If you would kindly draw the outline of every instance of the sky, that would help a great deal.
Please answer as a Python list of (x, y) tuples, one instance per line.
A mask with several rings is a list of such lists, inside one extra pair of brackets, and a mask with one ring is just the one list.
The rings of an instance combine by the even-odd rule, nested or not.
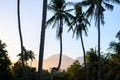
[[(40, 35), (41, 28), (42, 12), (42, 0), (21, 0), (21, 23), (23, 39), (24, 45), (27, 50), (32, 50), (34, 53), (36, 57), (37, 60), (39, 55), (38, 53), (39, 51)], [(0, 0), (0, 40), (2, 40), (8, 46), (6, 47), (9, 56), (12, 61), (17, 61), (18, 57), (17, 56), (20, 52), (20, 42), (18, 30), (17, 13), (17, 0)], [(120, 30), (120, 19), (119, 21), (120, 13), (120, 5), (116, 5), (118, 4), (114, 5), (114, 9), (112, 12), (108, 11), (106, 11), (104, 12), (105, 16), (105, 25), (103, 26), (101, 26), (101, 51), (106, 52), (110, 42), (113, 41), (117, 41), (115, 38), (116, 33)], [(65, 26), (63, 33), (63, 54), (64, 54), (74, 59), (75, 59), (80, 56), (83, 56), (83, 54), (80, 39), (76, 40), (76, 38), (72, 38), (72, 32), (67, 33), (68, 28), (65, 24), (64, 26)], [(54, 54), (58, 54), (59, 52), (59, 40), (56, 39), (56, 30), (55, 28), (53, 29), (49, 27), (50, 28), (46, 28), (45, 45), (44, 55), (44, 59), (45, 59)], [(97, 26), (96, 28), (93, 21), (91, 21), (91, 25), (88, 29), (88, 37), (83, 36), (86, 51), (90, 49), (90, 48), (94, 48), (97, 47)], [(53, 15), (50, 11), (48, 11), (47, 16), (50, 17)], [(71, 1), (78, 1), (76, 0), (68, 0)]]

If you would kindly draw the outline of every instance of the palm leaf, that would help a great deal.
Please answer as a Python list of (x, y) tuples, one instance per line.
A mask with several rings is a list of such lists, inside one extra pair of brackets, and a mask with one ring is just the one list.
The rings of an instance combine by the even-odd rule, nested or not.
[(93, 5), (92, 4), (86, 12), (86, 14), (87, 18), (91, 16), (92, 18), (93, 16), (95, 6)]
[(56, 15), (55, 15), (51, 17), (46, 23), (47, 26), (50, 25), (55, 21)]
[(116, 38), (118, 38), (120, 42), (120, 31), (116, 34)]
[(103, 2), (103, 3), (107, 9), (108, 9), (112, 11), (113, 9), (113, 5), (109, 4), (105, 2)]
[(89, 6), (89, 2), (87, 1), (83, 1), (79, 3), (80, 5), (85, 6)]
[(51, 12), (56, 12), (56, 10), (57, 10), (55, 5), (48, 4), (47, 9), (53, 11)]
[(112, 2), (119, 4), (120, 4), (120, 0), (112, 0)]

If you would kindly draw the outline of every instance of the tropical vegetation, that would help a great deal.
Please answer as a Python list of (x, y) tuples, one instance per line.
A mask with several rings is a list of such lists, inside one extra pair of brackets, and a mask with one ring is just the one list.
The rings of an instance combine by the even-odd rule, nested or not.
[[(25, 49), (23, 42), (21, 26), (20, 11), (20, 0), (17, 0), (17, 11), (18, 25), (18, 29), (20, 40), (21, 52), (17, 54), (18, 59), (16, 63), (12, 63), (10, 59), (7, 51), (6, 48), (7, 45), (0, 40), (0, 80), (120, 80), (120, 29), (117, 33), (115, 37), (119, 40), (117, 42), (115, 41), (110, 42), (109, 48), (108, 49), (108, 53), (105, 53), (101, 51), (101, 23), (103, 26), (105, 22), (104, 19), (104, 12), (108, 10), (112, 11), (114, 7), (113, 4), (114, 3), (120, 4), (120, 0), (82, 0), (75, 3), (71, 2), (67, 2), (66, 0), (50, 0), (48, 5), (47, 0), (43, 0), (43, 6), (42, 23), (40, 41), (39, 55), (38, 72), (35, 67), (32, 67), (32, 62), (35, 58), (34, 51)], [(67, 26), (68, 28), (68, 32), (70, 31), (74, 32), (72, 36), (76, 35), (77, 39), (81, 38), (80, 39), (83, 52), (84, 62), (83, 64), (80, 64), (79, 61), (76, 61), (67, 68), (67, 70), (61, 70), (60, 68), (62, 60), (63, 45), (62, 41), (63, 41), (62, 35), (64, 30), (62, 29)], [(45, 31), (47, 26), (51, 26), (52, 28), (56, 28), (57, 35), (57, 39), (60, 40), (60, 50), (59, 54), (60, 54), (58, 65), (58, 66), (52, 68), (50, 73), (48, 70), (43, 70), (42, 68), (44, 52)], [(87, 31), (89, 30), (88, 26), (90, 26), (90, 23), (91, 19), (94, 23), (98, 30), (97, 32), (98, 36), (98, 41), (96, 49), (92, 48), (90, 50), (86, 51), (86, 47), (84, 44), (83, 33), (83, 31), (87, 37)], [(54, 13), (53, 14), (46, 22), (47, 14), (47, 9)], [(28, 62), (30, 60), (31, 60), (31, 64), (29, 67)], [(91, 18), (94, 17), (94, 19)]]
[[(86, 74), (88, 75), (87, 78), (89, 80), (98, 80), (97, 71), (98, 73), (98, 65), (99, 61), (98, 52), (96, 48), (91, 48), (90, 50), (86, 51), (86, 67), (83, 65), (85, 64), (80, 64), (79, 61), (75, 61), (66, 69), (68, 70), (62, 70), (54, 71), (54, 75), (53, 79), (56, 80), (85, 80)], [(4, 43), (0, 40), (0, 74), (1, 80), (24, 80), (23, 74), (22, 71), (22, 62), (20, 58), (18, 56), (18, 61), (14, 63), (11, 63), (9, 56), (8, 58), (8, 53), (6, 49), (6, 44)], [(120, 65), (120, 54), (115, 51), (117, 51), (120, 49), (118, 47), (117, 50), (113, 47), (112, 48), (110, 44), (110, 49), (114, 50), (115, 52), (117, 53), (112, 53), (111, 50), (108, 49), (108, 53), (103, 53), (102, 51), (101, 60), (101, 66), (102, 72), (101, 79), (104, 80), (119, 80), (120, 78), (120, 69), (119, 71)], [(26, 79), (29, 80), (37, 80), (39, 79), (38, 76), (37, 78), (38, 72), (35, 67), (32, 67), (27, 64), (25, 64), (26, 75)], [(47, 70), (42, 70), (42, 80), (50, 80), (51, 78), (51, 72), (50, 72)], [(25, 50), (29, 53), (29, 51), (32, 52), (34, 52), (30, 50)], [(85, 68), (87, 71), (88, 72), (85, 72)], [(28, 58), (30, 56), (28, 55), (27, 55)], [(27, 59), (28, 60), (32, 58)]]

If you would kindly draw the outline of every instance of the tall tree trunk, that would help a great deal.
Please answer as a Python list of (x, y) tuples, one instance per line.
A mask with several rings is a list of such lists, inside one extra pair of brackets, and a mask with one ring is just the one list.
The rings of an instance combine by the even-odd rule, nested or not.
[(39, 57), (38, 70), (38, 80), (42, 80), (42, 70), (43, 60), (44, 48), (45, 34), (46, 21), (47, 11), (47, 0), (43, 0), (43, 7), (42, 20), (41, 34), (40, 43), (39, 53)]
[(81, 42), (83, 51), (84, 59), (85, 71), (85, 80), (88, 80), (87, 70), (86, 65), (86, 54), (85, 50), (84, 45), (82, 34), (81, 32), (80, 34)]
[(18, 0), (17, 3), (17, 10), (18, 22), (18, 26), (20, 39), (21, 47), (21, 51), (22, 63), (22, 68), (23, 76), (24, 80), (25, 80), (25, 69), (24, 58), (24, 54), (23, 47), (24, 49), (23, 45), (23, 41), (22, 36), (21, 28), (20, 15), (20, 0)]
[(60, 35), (60, 53), (59, 62), (57, 67), (53, 67), (51, 71), (51, 80), (53, 80), (53, 76), (54, 70), (57, 71), (60, 69), (62, 58), (62, 37), (63, 25), (62, 18), (60, 21), (60, 27), (59, 31)]
[(101, 80), (101, 60), (100, 47), (100, 15), (98, 13), (98, 80)]

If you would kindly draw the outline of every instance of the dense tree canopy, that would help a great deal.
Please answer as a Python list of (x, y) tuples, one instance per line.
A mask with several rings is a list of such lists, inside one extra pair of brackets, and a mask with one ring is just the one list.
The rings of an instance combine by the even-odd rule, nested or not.
[(10, 72), (10, 68), (11, 62), (8, 56), (7, 51), (5, 48), (6, 48), (6, 44), (4, 43), (0, 40), (0, 79), (3, 80), (12, 80), (12, 74)]
[(72, 65), (71, 64), (69, 68), (68, 66), (67, 73), (69, 77), (68, 79), (70, 80), (71, 79), (75, 80), (76, 79), (80, 79), (81, 75), (80, 77), (81, 72), (80, 74), (81, 66), (79, 62), (79, 61), (76, 60)]

